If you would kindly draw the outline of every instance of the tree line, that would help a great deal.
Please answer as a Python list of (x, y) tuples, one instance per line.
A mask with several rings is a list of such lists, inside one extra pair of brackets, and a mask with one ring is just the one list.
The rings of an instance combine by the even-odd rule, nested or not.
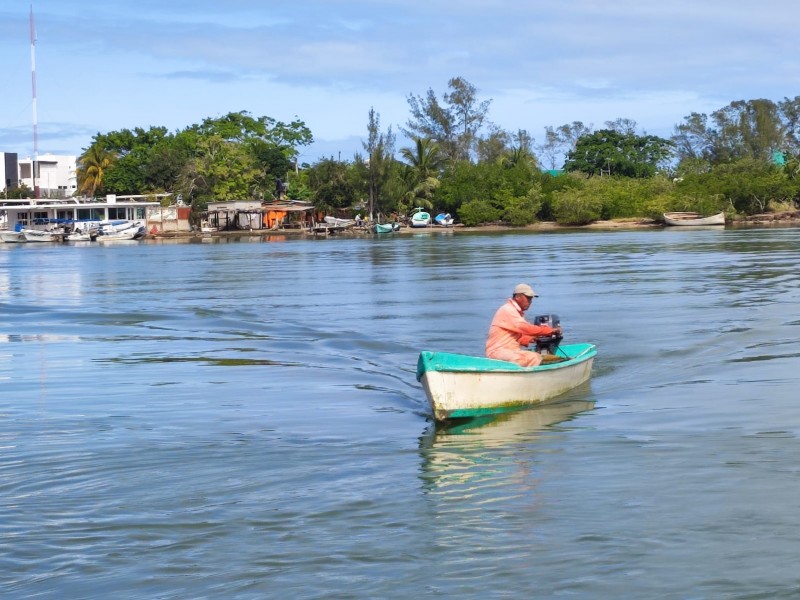
[(800, 191), (800, 96), (776, 102), (763, 99), (736, 101), (708, 115), (693, 112), (676, 125), (670, 139), (647, 134), (634, 120), (619, 118), (598, 128), (578, 121), (546, 129), (540, 144), (526, 130), (506, 131), (488, 119), (492, 100), (480, 98), (476, 87), (461, 77), (454, 77), (440, 96), (431, 89), (421, 95), (408, 95), (409, 119), (399, 128), (411, 145), (397, 149), (393, 127), (382, 128), (379, 112), (369, 109), (363, 149), (350, 160), (321, 159), (312, 164), (298, 164), (299, 149), (314, 142), (312, 133), (300, 119), (286, 123), (244, 112), (232, 113), (172, 133), (162, 126), (97, 134), (78, 160), (79, 193), (89, 195), (170, 192), (191, 204), (199, 216), (211, 200), (273, 199), (279, 184), (288, 183), (288, 198), (311, 201), (320, 211), (330, 213), (365, 212), (375, 218), (407, 214), (415, 207), (451, 213), (464, 224), (501, 223), (518, 226), (549, 219), (565, 224), (584, 224), (601, 219), (656, 217), (673, 210), (746, 214), (796, 207)]

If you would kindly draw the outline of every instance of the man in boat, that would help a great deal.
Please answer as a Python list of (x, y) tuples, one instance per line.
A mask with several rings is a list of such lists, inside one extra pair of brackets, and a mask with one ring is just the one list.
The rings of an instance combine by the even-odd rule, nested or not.
[(524, 314), (532, 305), (533, 299), (537, 296), (530, 285), (522, 283), (515, 287), (511, 298), (497, 310), (491, 323), (486, 344), (486, 354), (488, 358), (513, 362), (524, 367), (538, 366), (543, 361), (540, 353), (525, 349), (536, 337), (553, 335), (554, 333), (561, 334), (561, 328), (552, 328), (548, 326), (533, 325), (525, 319)]

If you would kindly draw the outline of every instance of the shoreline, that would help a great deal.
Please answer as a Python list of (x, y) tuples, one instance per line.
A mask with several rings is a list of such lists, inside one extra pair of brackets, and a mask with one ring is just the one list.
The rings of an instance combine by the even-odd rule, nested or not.
[[(149, 239), (169, 238), (240, 237), (286, 236), (333, 237), (364, 235), (406, 235), (412, 233), (437, 232), (469, 233), (490, 232), (509, 232), (526, 231), (543, 232), (581, 230), (591, 230), (662, 229), (670, 227), (652, 219), (629, 218), (593, 222), (585, 225), (563, 225), (550, 221), (539, 222), (523, 226), (516, 226), (497, 224), (491, 224), (469, 227), (458, 224), (448, 227), (434, 225), (423, 228), (414, 228), (406, 226), (391, 234), (374, 234), (366, 228), (355, 228), (326, 235), (316, 235), (304, 229), (273, 229), (220, 231), (203, 233), (198, 231), (178, 232), (167, 232), (146, 235)], [(790, 211), (779, 213), (765, 213), (738, 218), (726, 223), (725, 227), (793, 227), (800, 226), (800, 211)]]

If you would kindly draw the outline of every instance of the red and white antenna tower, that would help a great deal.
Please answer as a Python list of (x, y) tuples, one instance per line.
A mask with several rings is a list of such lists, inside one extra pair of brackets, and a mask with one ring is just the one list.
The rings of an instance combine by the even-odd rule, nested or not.
[(38, 180), (38, 127), (37, 104), (36, 81), (36, 72), (35, 51), (36, 35), (34, 21), (33, 9), (31, 4), (30, 9), (30, 39), (31, 57), (32, 79), (32, 100), (34, 156), (32, 166), (32, 177), (34, 189), (34, 194), (37, 199), (40, 197), (40, 190)]

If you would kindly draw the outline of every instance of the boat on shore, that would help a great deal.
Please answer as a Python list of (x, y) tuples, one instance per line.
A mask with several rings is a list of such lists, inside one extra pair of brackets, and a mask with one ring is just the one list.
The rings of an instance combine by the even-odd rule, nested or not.
[(470, 418), (513, 411), (543, 403), (568, 391), (589, 379), (597, 348), (591, 343), (560, 345), (556, 355), (546, 356), (544, 362), (536, 367), (522, 367), (514, 363), (479, 357), (442, 352), (422, 351), (418, 358), (416, 378), (422, 383), (435, 420), (439, 422), (457, 418)]
[(355, 227), (356, 221), (352, 219), (347, 219), (330, 216), (324, 216), (324, 223), (330, 226), (341, 228)]
[(431, 224), (431, 218), (430, 213), (427, 212), (420, 207), (415, 209), (411, 216), (410, 227), (420, 228), (427, 227)]
[(389, 223), (385, 224), (375, 223), (373, 226), (373, 232), (377, 234), (382, 233), (390, 233), (394, 232), (399, 231), (400, 227), (400, 223)]
[(439, 213), (434, 219), (435, 223), (443, 227), (451, 227), (454, 221), (450, 213)]
[(667, 225), (674, 226), (725, 226), (725, 213), (721, 212), (714, 215), (704, 217), (695, 212), (669, 212), (663, 214), (664, 220)]

